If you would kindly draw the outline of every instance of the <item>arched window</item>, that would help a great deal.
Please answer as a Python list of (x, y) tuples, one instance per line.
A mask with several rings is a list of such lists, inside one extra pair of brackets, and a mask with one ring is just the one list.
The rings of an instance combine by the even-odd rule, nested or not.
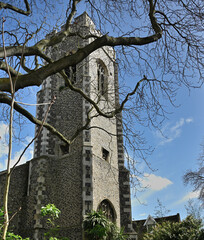
[(70, 80), (71, 80), (72, 84), (76, 83), (76, 65), (72, 66), (70, 66), (64, 69), (65, 73)]
[(98, 89), (99, 93), (107, 99), (108, 95), (108, 76), (106, 67), (104, 63), (100, 60), (98, 60), (97, 63), (97, 71), (98, 85)]
[(102, 201), (99, 205), (97, 210), (99, 211), (103, 211), (105, 216), (106, 216), (106, 218), (113, 222), (115, 222), (116, 218), (116, 215), (113, 205), (106, 199)]

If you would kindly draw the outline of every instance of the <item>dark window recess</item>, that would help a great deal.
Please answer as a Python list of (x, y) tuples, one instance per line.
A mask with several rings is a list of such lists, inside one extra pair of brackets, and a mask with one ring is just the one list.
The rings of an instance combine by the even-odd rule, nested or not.
[(89, 196), (91, 195), (91, 191), (90, 193), (89, 188), (86, 192), (86, 195)]
[(102, 158), (107, 161), (108, 161), (109, 154), (109, 150), (108, 152), (106, 149), (102, 148)]
[(68, 154), (69, 152), (69, 145), (67, 144), (63, 145), (65, 144), (61, 144), (60, 147), (62, 155)]
[(89, 131), (85, 131), (85, 142), (89, 142), (90, 140)]
[(86, 195), (89, 196), (91, 195), (91, 184), (89, 183), (85, 183), (86, 189)]
[(102, 96), (106, 97), (107, 98), (108, 83), (107, 80), (107, 74), (104, 67), (103, 68), (102, 64), (98, 63), (98, 68), (97, 72), (98, 78), (98, 90)]
[(87, 215), (90, 211), (91, 213), (91, 204), (92, 206), (91, 201), (85, 201), (85, 212)]
[(86, 176), (86, 178), (90, 178), (91, 177), (89, 173), (87, 173)]
[(90, 166), (86, 166), (86, 170), (89, 171), (90, 170)]
[(91, 159), (91, 151), (90, 150), (86, 150), (86, 159), (85, 157), (86, 161), (90, 161)]
[(90, 155), (91, 153), (91, 151), (89, 150), (84, 151), (86, 152), (86, 155)]
[[(76, 83), (76, 65), (72, 66), (70, 66), (64, 69), (65, 73), (70, 80), (71, 80), (72, 84)], [(65, 81), (65, 85), (68, 85), (66, 83)]]
[(147, 231), (150, 232), (154, 229), (152, 228), (155, 228), (156, 224), (149, 224), (145, 227), (147, 227)]
[(102, 211), (106, 217), (108, 219), (113, 222), (115, 222), (116, 218), (114, 209), (113, 207), (108, 200), (103, 200), (98, 207), (98, 210)]
[(90, 178), (90, 166), (86, 166), (86, 178)]

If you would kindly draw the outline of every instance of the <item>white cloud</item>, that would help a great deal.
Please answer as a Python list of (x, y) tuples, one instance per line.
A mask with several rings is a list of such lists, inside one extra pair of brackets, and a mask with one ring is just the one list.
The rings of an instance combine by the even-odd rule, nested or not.
[(145, 187), (146, 187), (153, 191), (160, 191), (170, 185), (173, 184), (169, 179), (161, 177), (162, 176), (157, 176), (153, 174), (144, 174), (144, 177), (140, 179), (141, 181), (142, 186)]
[(0, 171), (4, 169), (5, 169), (5, 167), (3, 163), (1, 161), (0, 164)]
[(140, 181), (141, 186), (144, 187), (144, 191), (143, 191), (139, 194), (137, 194), (137, 198), (132, 197), (132, 208), (137, 207), (142, 204), (145, 205), (149, 204), (148, 203), (148, 198), (153, 194), (156, 192), (158, 192), (166, 188), (170, 185), (174, 183), (173, 182), (166, 178), (159, 176), (157, 176), (153, 174), (149, 174), (145, 173), (143, 178), (138, 178)]
[(142, 213), (138, 215), (142, 217), (147, 216), (147, 213)]
[(0, 124), (0, 136), (2, 140), (2, 136), (4, 139), (5, 136), (8, 132), (8, 125), (4, 123), (1, 121)]
[(0, 158), (6, 154), (8, 153), (8, 144), (6, 142), (6, 138), (8, 134), (8, 125), (7, 125), (2, 122), (0, 122)]
[[(1, 121), (0, 122), (0, 171), (5, 170), (7, 164), (8, 148), (8, 125)], [(17, 151), (13, 150), (13, 152), (11, 162), (11, 167), (15, 164), (19, 157), (22, 152), (27, 144), (33, 139), (29, 136), (25, 138), (26, 142), (27, 143), (21, 143), (21, 146), (18, 147), (18, 150), (20, 147), (20, 150)], [(23, 156), (20, 162), (20, 164), (22, 164), (29, 160), (33, 157), (33, 148), (31, 145), (30, 147)], [(14, 149), (15, 149), (15, 146), (13, 144)]]
[(186, 123), (190, 123), (193, 122), (193, 118), (187, 118), (186, 121)]
[(181, 127), (183, 126), (185, 122), (184, 118), (181, 118), (180, 120), (176, 122), (176, 124), (172, 127), (170, 128), (170, 132), (175, 134), (177, 136), (178, 135), (179, 136), (181, 131)]
[[(18, 164), (19, 165), (23, 164), (27, 161), (33, 158), (33, 149), (32, 147), (30, 148), (25, 152), (20, 161)], [(10, 166), (13, 167), (14, 165), (18, 160), (24, 149), (24, 146), (23, 148), (16, 152), (15, 151), (11, 159), (11, 163)], [(2, 158), (1, 156), (0, 163), (0, 171), (5, 170), (7, 163), (7, 157), (5, 154)]]
[(29, 156), (28, 160), (29, 159), (32, 159), (34, 154), (34, 149), (32, 148), (28, 151), (29, 153), (28, 157)]
[(182, 130), (182, 126), (183, 128), (184, 124), (188, 124), (193, 122), (193, 118), (189, 118), (183, 119), (185, 118), (180, 118), (180, 120), (175, 123), (176, 124), (172, 126), (171, 127), (169, 123), (164, 126), (161, 130), (162, 131), (156, 131), (156, 135), (160, 140), (159, 145), (163, 145), (167, 143), (171, 142), (177, 138), (180, 137)]
[(148, 214), (146, 213), (140, 213), (142, 214), (137, 214), (137, 215), (136, 219), (133, 217), (133, 220), (145, 219), (147, 218)]
[[(22, 153), (23, 149), (19, 150), (21, 151), (15, 152), (14, 156), (11, 160), (11, 167), (13, 167), (16, 162), (17, 162), (19, 158)], [(18, 165), (21, 164), (25, 163), (27, 159), (27, 154), (25, 153), (22, 157)]]
[[(31, 159), (32, 158), (33, 150), (28, 151), (30, 150), (28, 150), (22, 157), (18, 165), (24, 164), (26, 161)], [(20, 156), (24, 149), (23, 148), (17, 152), (15, 152), (11, 160), (10, 166), (13, 167), (14, 165), (18, 160)], [(1, 160), (0, 167), (0, 171), (5, 169), (7, 164), (7, 158), (3, 158), (5, 159), (2, 161)]]
[(190, 199), (198, 198), (199, 194), (199, 192), (197, 191), (193, 192), (190, 192), (186, 194), (183, 198), (178, 201), (174, 203), (174, 205), (178, 205), (188, 201)]
[[(25, 148), (33, 139), (34, 138), (30, 136), (26, 136), (25, 139), (24, 143), (23, 141), (22, 144)], [(31, 144), (31, 146), (32, 146), (32, 145)]]

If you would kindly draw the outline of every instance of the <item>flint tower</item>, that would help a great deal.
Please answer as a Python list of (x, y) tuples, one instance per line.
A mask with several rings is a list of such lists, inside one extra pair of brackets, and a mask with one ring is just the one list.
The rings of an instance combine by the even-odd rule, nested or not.
[[(125, 231), (134, 239), (136, 239), (132, 231), (129, 173), (124, 166), (124, 160), (122, 130), (122, 118), (120, 114), (112, 118), (101, 117), (94, 107), (80, 94), (81, 90), (95, 103), (103, 113), (107, 113), (115, 109), (119, 104), (117, 63), (114, 48), (106, 46), (92, 53), (80, 63), (64, 70), (77, 91), (72, 91), (66, 84), (60, 74), (56, 74), (46, 79), (37, 95), (37, 103), (49, 103), (55, 95), (56, 100), (48, 114), (46, 121), (57, 129), (68, 139), (74, 139), (71, 145), (67, 145), (44, 128), (35, 142), (34, 149), (34, 158), (27, 163), (17, 168), (16, 172), (22, 180), (24, 194), (14, 195), (13, 198), (19, 198), (23, 208), (18, 218), (14, 221), (15, 229), (24, 236), (32, 236), (36, 240), (41, 239), (47, 227), (40, 214), (41, 207), (53, 202), (61, 211), (59, 222), (61, 235), (78, 240), (83, 239), (83, 217), (92, 210), (103, 210), (108, 218), (113, 221), (119, 226), (125, 227)], [(56, 46), (47, 49), (47, 54), (54, 60), (66, 55), (72, 54), (80, 48), (92, 42), (94, 38), (82, 38), (78, 36), (74, 36), (66, 38)], [(100, 32), (96, 30), (94, 24), (86, 12), (76, 18), (71, 28), (72, 32), (79, 33), (83, 36), (93, 34), (100, 36)], [(45, 117), (48, 105), (38, 105), (36, 112), (37, 118), (41, 119)], [(16, 185), (16, 189), (21, 188)]]

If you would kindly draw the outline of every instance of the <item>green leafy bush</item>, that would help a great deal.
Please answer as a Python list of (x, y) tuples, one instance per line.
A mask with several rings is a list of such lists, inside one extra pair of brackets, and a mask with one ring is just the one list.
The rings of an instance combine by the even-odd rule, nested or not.
[(202, 229), (202, 225), (200, 220), (196, 219), (189, 215), (186, 219), (181, 222), (177, 223), (165, 222), (162, 223), (157, 225), (151, 232), (144, 235), (144, 240), (203, 240), (204, 238), (204, 229)]
[(54, 220), (58, 218), (59, 218), (59, 214), (62, 212), (53, 204), (47, 204), (46, 206), (41, 208), (41, 215), (44, 216), (48, 216)]
[[(62, 212), (53, 204), (47, 204), (46, 206), (41, 208), (41, 215), (45, 217), (47, 217), (47, 223), (49, 227), (49, 231), (44, 234), (44, 239), (55, 240), (69, 240), (69, 238), (64, 237), (60, 237), (59, 239), (59, 227), (55, 222), (56, 219), (59, 218), (59, 214)], [(7, 235), (6, 239), (9, 240), (29, 240), (29, 238), (22, 238), (22, 237), (11, 232), (8, 232)], [(0, 209), (0, 240), (2, 235), (2, 230), (4, 222), (4, 214), (3, 209)]]
[(96, 211), (92, 211), (92, 212), (88, 214), (84, 221), (84, 226), (85, 236), (87, 240), (123, 240), (127, 239), (123, 232), (119, 230), (115, 223), (113, 223), (107, 219), (101, 211), (97, 212)]
[(49, 231), (44, 234), (44, 239), (55, 240), (69, 240), (69, 239), (65, 237), (59, 238), (59, 231), (60, 227), (55, 223), (56, 219), (58, 219), (61, 212), (54, 204), (47, 204), (46, 206), (41, 208), (41, 215), (47, 217), (47, 223), (49, 227)]
[[(7, 232), (7, 234), (6, 239), (9, 240), (29, 240), (29, 238), (22, 238), (22, 237), (11, 232)], [(2, 236), (2, 232), (4, 221), (4, 214), (3, 209), (4, 208), (0, 209), (0, 239)]]

